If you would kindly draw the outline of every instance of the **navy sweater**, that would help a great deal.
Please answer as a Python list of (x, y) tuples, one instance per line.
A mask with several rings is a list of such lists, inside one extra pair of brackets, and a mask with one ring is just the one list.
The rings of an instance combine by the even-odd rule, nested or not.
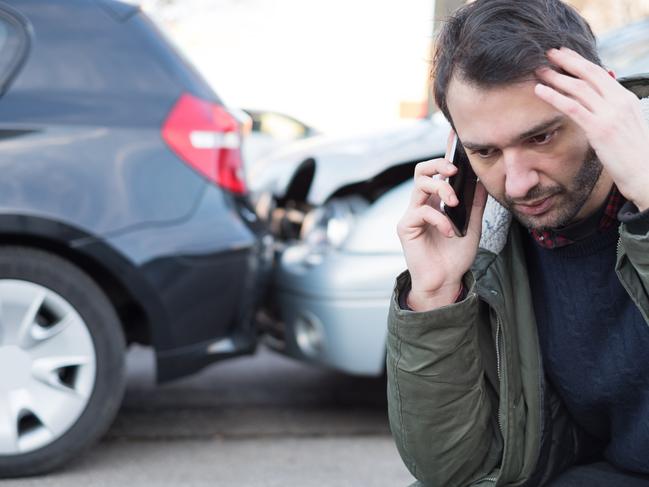
[(569, 246), (552, 250), (541, 248), (530, 236), (526, 243), (526, 252), (542, 356), (547, 377), (559, 394), (576, 423), (603, 445), (602, 455), (616, 467), (649, 474), (649, 327), (617, 278), (615, 266), (618, 231), (614, 229), (604, 234), (597, 232)]

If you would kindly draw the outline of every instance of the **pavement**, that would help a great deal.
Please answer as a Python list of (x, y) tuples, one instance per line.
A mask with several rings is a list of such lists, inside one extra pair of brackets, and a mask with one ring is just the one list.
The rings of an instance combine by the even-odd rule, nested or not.
[(155, 385), (153, 352), (148, 348), (136, 347), (128, 355), (129, 380), (123, 405), (115, 422), (103, 440), (61, 471), (43, 477), (2, 481), (3, 487), (24, 486), (44, 487), (163, 486), (243, 486), (250, 487), (407, 486), (414, 480), (401, 461), (389, 433), (384, 378), (374, 379), (353, 377), (294, 361), (261, 348), (256, 355), (215, 364), (195, 375), (161, 386)]

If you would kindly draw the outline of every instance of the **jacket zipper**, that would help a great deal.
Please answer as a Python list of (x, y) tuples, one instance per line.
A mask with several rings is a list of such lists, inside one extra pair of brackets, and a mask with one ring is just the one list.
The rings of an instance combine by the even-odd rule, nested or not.
[[(501, 321), (499, 316), (497, 316), (497, 322), (495, 344), (496, 349), (497, 367), (497, 374), (499, 385), (502, 381), (501, 373), (501, 355), (500, 350), (501, 336), (500, 332), (501, 326)], [(504, 436), (503, 428), (501, 420), (499, 410), (497, 413), (497, 419), (500, 433)], [(484, 481), (496, 483), (498, 479), (497, 477), (486, 477), (479, 480), (479, 482), (484, 482)]]
[[(499, 387), (502, 381), (501, 372), (501, 364), (500, 343), (501, 337), (500, 335), (501, 323), (499, 315), (497, 318), (496, 339), (496, 347), (497, 369), (497, 375), (499, 383)], [(498, 423), (501, 434), (503, 434), (503, 428), (502, 423), (500, 418), (500, 414), (498, 414)]]

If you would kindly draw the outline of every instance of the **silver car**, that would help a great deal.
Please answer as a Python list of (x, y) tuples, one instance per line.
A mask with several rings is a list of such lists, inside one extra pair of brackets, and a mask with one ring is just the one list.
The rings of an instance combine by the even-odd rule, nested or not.
[(351, 374), (378, 376), (384, 372), (387, 310), (393, 279), (406, 267), (395, 229), (411, 191), (414, 164), (443, 154), (449, 126), (443, 119), (434, 118), (409, 122), (389, 131), (343, 139), (318, 137), (299, 143), (290, 150), (263, 161), (269, 169), (258, 180), (251, 179), (250, 184), (257, 193), (258, 211), (271, 220), (274, 232), (280, 242), (277, 252), (275, 284), (260, 318), (270, 346), (291, 356), (329, 366)]

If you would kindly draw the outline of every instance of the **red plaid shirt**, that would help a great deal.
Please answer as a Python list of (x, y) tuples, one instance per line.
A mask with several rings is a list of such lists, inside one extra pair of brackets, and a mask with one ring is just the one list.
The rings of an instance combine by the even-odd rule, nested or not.
[[(626, 201), (614, 185), (608, 198), (605, 210), (598, 224), (598, 230), (602, 232), (610, 229), (618, 224), (617, 214)], [(551, 249), (565, 246), (575, 242), (555, 231), (544, 231), (530, 230), (531, 234), (538, 244), (546, 248)]]

